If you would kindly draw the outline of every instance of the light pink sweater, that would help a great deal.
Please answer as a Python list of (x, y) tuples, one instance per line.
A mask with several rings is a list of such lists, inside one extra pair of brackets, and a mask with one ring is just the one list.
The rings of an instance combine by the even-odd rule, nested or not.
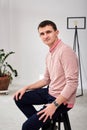
[(44, 80), (45, 80), (48, 85), (49, 83), (49, 94), (57, 98), (59, 94), (60, 94), (67, 99), (68, 108), (69, 107), (73, 107), (73, 106), (75, 102), (77, 86), (78, 86), (78, 62), (77, 57), (75, 53), (70, 47), (65, 44), (60, 40), (59, 40), (57, 44), (54, 45), (53, 49), (51, 49), (48, 53), (47, 57), (46, 58), (46, 70), (44, 76)]

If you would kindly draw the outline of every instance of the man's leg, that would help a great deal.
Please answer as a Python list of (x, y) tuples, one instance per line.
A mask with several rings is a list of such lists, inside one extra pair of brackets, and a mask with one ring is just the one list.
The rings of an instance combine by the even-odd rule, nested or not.
[[(27, 119), (28, 120), (24, 122), (22, 128), (22, 130), (38, 130), (44, 126), (42, 125), (46, 125), (47, 127), (44, 128), (48, 128), (48, 124), (50, 125), (50, 121), (51, 121), (49, 117), (46, 121), (47, 122), (43, 122), (43, 120), (39, 120), (40, 115), (37, 115), (37, 111), (36, 113), (31, 116), (31, 117)], [(45, 106), (44, 105), (41, 109), (41, 110), (44, 109)], [(45, 129), (43, 130), (48, 130), (46, 129)], [(40, 110), (39, 109), (39, 111), (40, 111)]]
[[(23, 96), (21, 100), (15, 101), (17, 105), (20, 109), (26, 116), (28, 119), (23, 125), (22, 130), (29, 130), (27, 129), (32, 130), (39, 130), (40, 127), (47, 125), (48, 128), (48, 122), (51, 120), (49, 119), (44, 123), (42, 123), (44, 122), (39, 120), (39, 116), (37, 116), (37, 111), (33, 106), (33, 105), (37, 105), (51, 103), (55, 98), (49, 95), (48, 93), (48, 89), (38, 89), (38, 90), (26, 92)], [(66, 109), (62, 109), (62, 110), (63, 111)], [(60, 108), (62, 107), (58, 107)], [(61, 110), (61, 109), (58, 109), (60, 110)], [(60, 112), (62, 112), (60, 111), (58, 111)], [(54, 115), (56, 115), (55, 113)], [(46, 130), (45, 128), (44, 130)]]
[(15, 102), (19, 109), (24, 113), (27, 118), (28, 118), (33, 115), (33, 114), (37, 112), (37, 111), (34, 107), (33, 105), (38, 105), (47, 103), (47, 99), (48, 89), (46, 88), (42, 89), (38, 89), (33, 91), (29, 91), (25, 93), (21, 99), (17, 101), (15, 99)]
[(22, 130), (39, 130), (39, 128), (43, 126), (43, 121), (41, 121), (39, 120), (39, 116), (37, 116), (37, 111), (34, 107), (33, 105), (37, 105), (44, 104), (48, 103), (48, 89), (46, 88), (42, 89), (38, 89), (33, 91), (29, 91), (25, 93), (21, 99), (17, 101), (15, 99), (15, 102), (20, 110), (25, 114), (28, 119), (25, 122), (22, 127)]
[(22, 126), (22, 130), (39, 130), (43, 125), (43, 121), (39, 120), (39, 115), (38, 117), (37, 113), (34, 114), (24, 122)]

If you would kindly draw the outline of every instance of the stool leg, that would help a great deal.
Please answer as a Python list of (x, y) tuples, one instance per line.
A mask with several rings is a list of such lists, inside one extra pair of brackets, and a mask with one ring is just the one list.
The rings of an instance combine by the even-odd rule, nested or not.
[(71, 130), (71, 128), (69, 118), (67, 113), (63, 113), (64, 125), (65, 130)]
[(59, 120), (58, 125), (58, 130), (61, 130), (61, 122)]
[[(51, 124), (52, 123), (52, 127), (51, 127), (51, 130), (55, 130), (55, 129), (57, 130), (55, 127), (56, 127), (56, 122), (52, 120)], [(57, 127), (58, 128), (58, 127)], [(59, 130), (59, 129), (58, 129)]]
[(58, 123), (57, 130), (61, 130), (61, 113), (58, 117), (57, 122)]
[(54, 121), (50, 123), (53, 123), (50, 125), (52, 125), (50, 130), (55, 130), (56, 123), (58, 123), (58, 125), (56, 129), (57, 130), (61, 130), (61, 123), (65, 124), (64, 125), (64, 130), (71, 130), (71, 128), (69, 118), (68, 113), (61, 113), (56, 120), (51, 120)]

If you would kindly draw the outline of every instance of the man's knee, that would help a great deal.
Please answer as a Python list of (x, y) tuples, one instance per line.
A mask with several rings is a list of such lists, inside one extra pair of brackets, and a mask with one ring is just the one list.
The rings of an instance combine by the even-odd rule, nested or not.
[(21, 106), (22, 102), (23, 101), (19, 100), (14, 99), (15, 104), (19, 107)]

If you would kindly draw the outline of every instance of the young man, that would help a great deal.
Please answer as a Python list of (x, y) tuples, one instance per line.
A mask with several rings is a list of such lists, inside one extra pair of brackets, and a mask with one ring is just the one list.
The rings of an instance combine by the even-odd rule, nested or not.
[[(71, 109), (73, 106), (75, 102), (77, 86), (78, 86), (78, 62), (77, 57), (73, 50), (68, 46), (61, 41), (58, 37), (59, 32), (54, 22), (48, 20), (44, 20), (46, 21), (41, 22), (38, 27), (38, 30), (40, 37), (45, 44), (49, 47), (49, 51), (46, 58), (46, 68), (45, 72), (44, 77), (43, 79), (36, 82), (19, 90), (14, 94), (14, 98), (16, 103), (20, 110), (24, 113), (27, 118), (27, 122), (26, 120), (22, 127), (22, 130), (39, 130), (40, 127), (46, 126), (51, 119), (54, 118), (55, 120), (57, 112), (57, 114), (65, 112)], [(45, 108), (44, 106), (41, 110), (37, 111), (33, 105), (39, 105), (41, 104), (45, 104)], [(43, 86), (48, 86), (47, 88)]]

